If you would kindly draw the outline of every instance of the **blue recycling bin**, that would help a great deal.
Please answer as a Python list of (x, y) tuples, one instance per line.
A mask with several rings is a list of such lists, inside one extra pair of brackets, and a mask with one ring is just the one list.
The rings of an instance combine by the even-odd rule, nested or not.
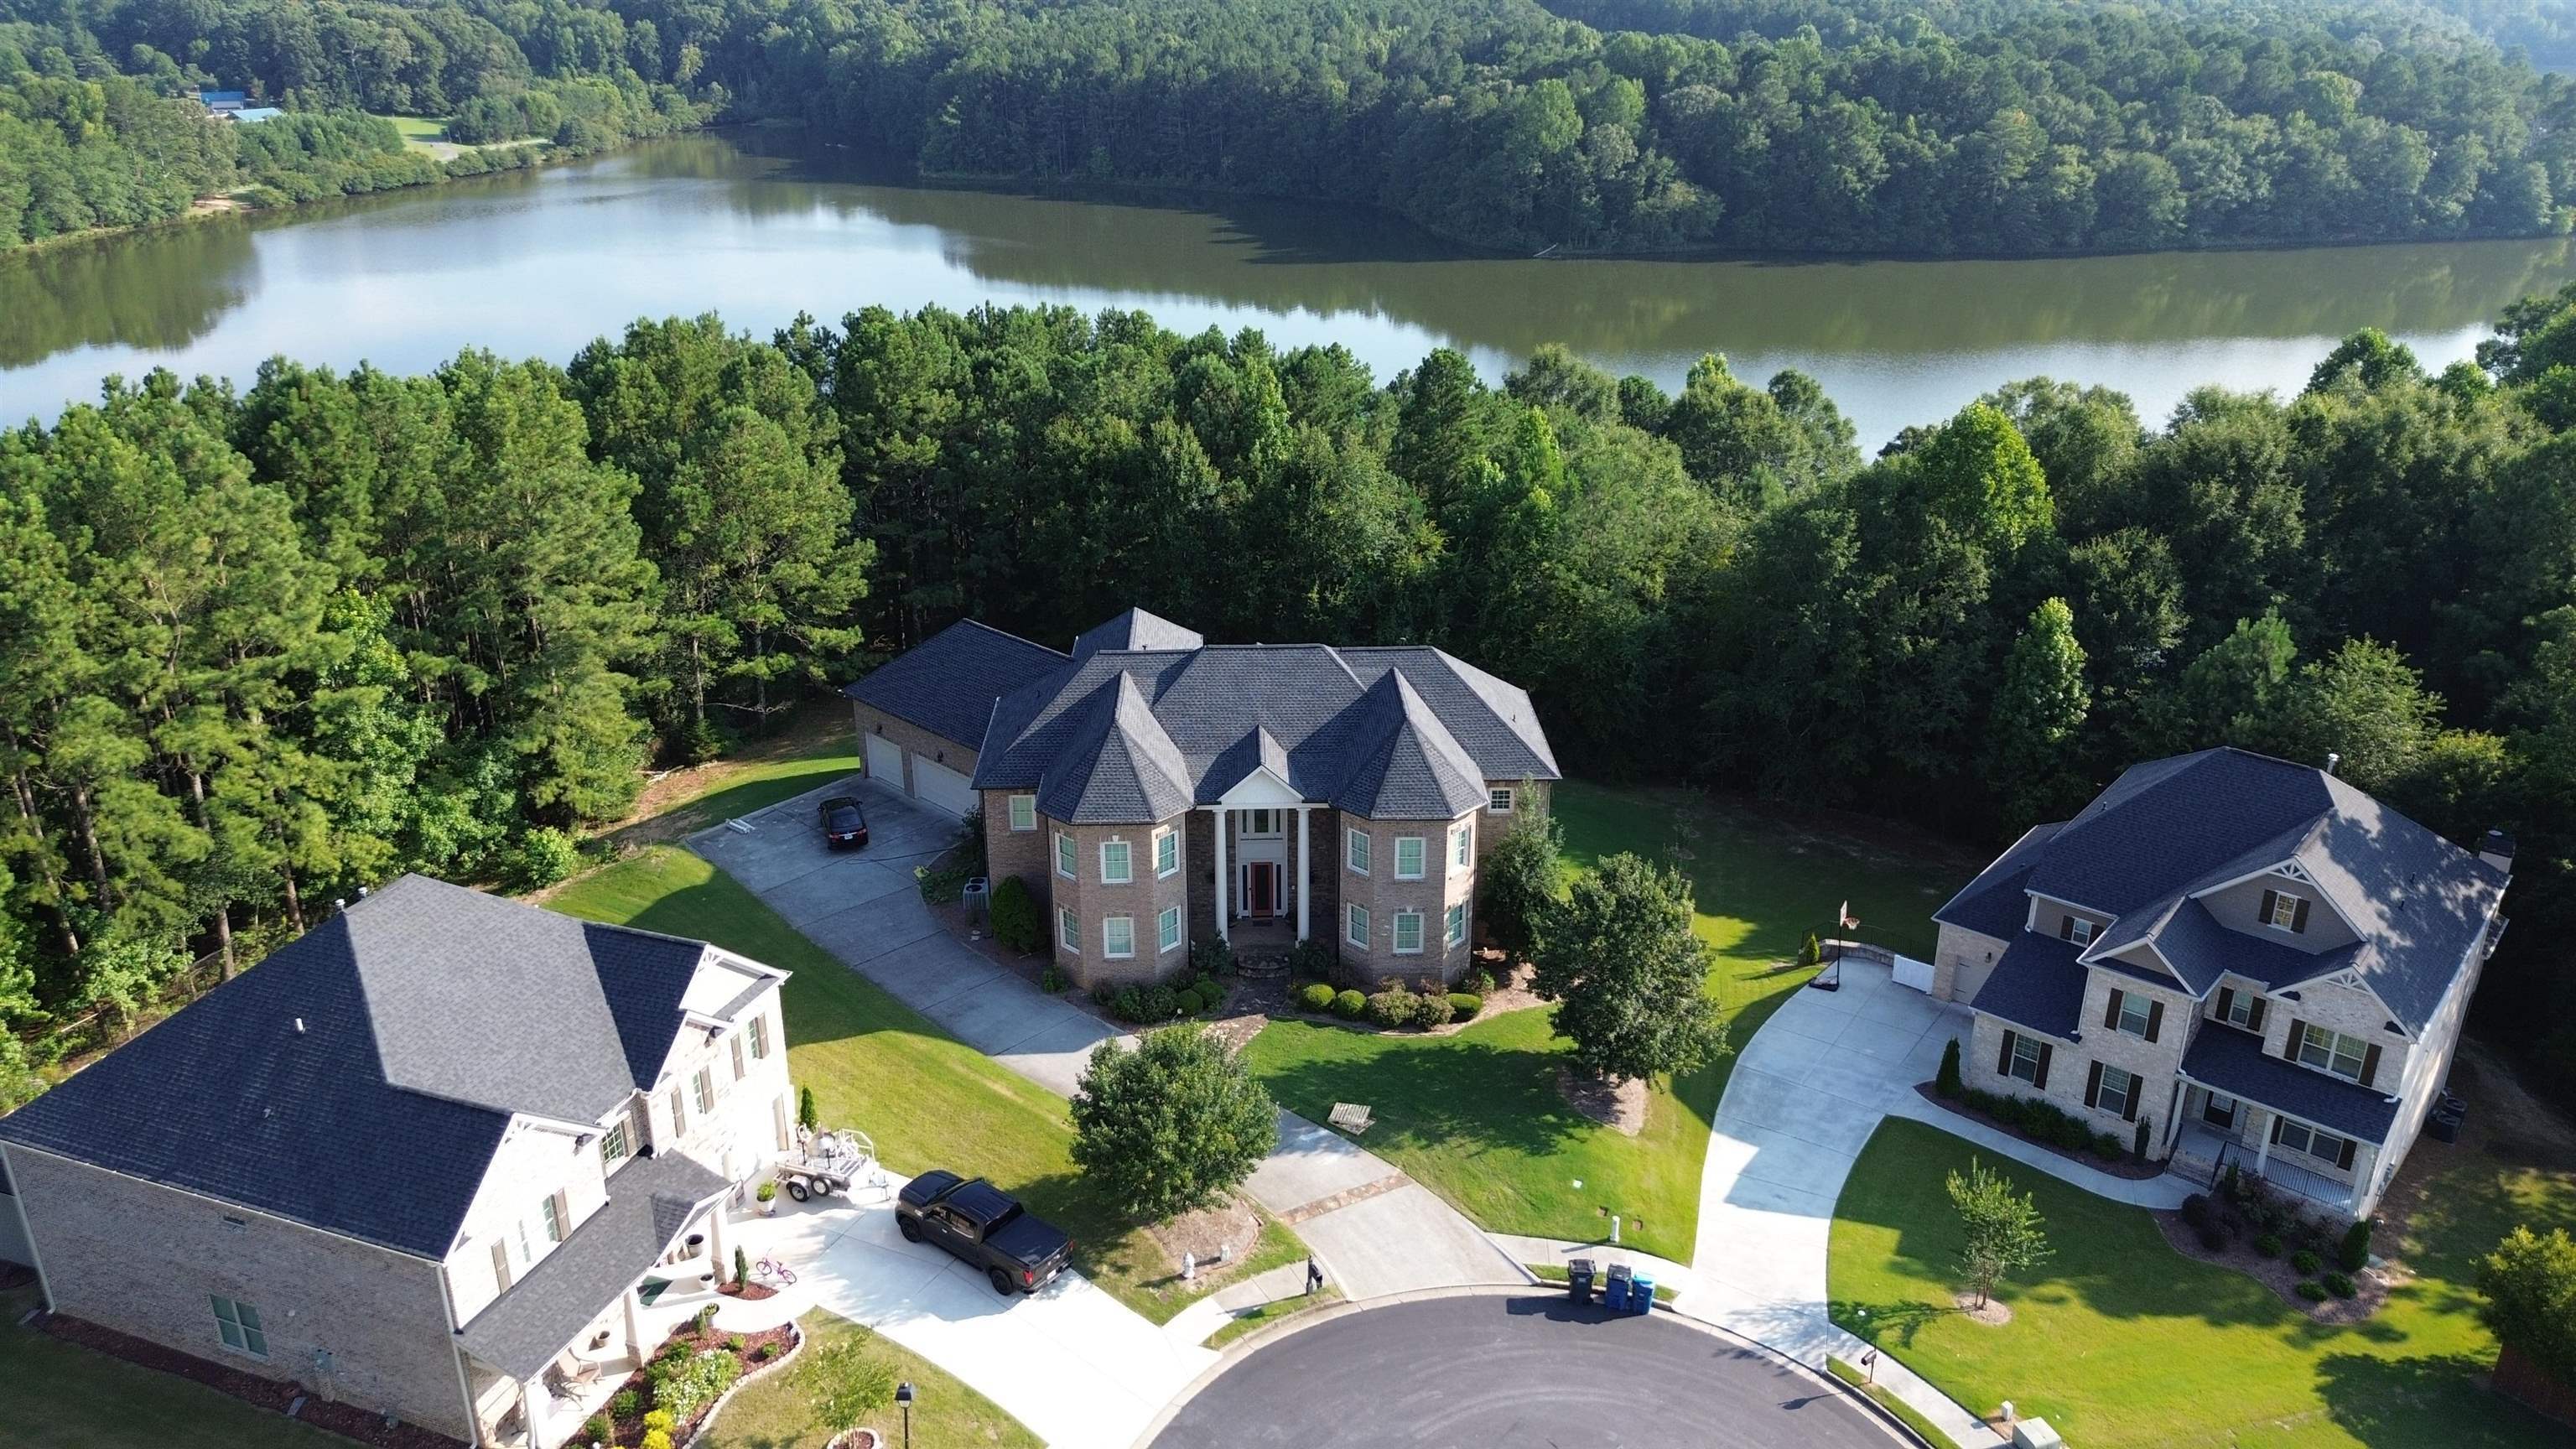
[(1649, 1276), (1640, 1274), (1633, 1277), (1629, 1287), (1629, 1311), (1638, 1314), (1650, 1313), (1654, 1304), (1655, 1290), (1654, 1280)]
[(1614, 1313), (1625, 1313), (1630, 1311), (1632, 1272), (1625, 1264), (1613, 1264), (1608, 1270), (1605, 1281), (1604, 1306)]

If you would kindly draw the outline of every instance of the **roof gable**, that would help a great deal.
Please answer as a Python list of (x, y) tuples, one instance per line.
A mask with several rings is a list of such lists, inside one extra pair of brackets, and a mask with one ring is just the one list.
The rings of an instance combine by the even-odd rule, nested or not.
[(1140, 651), (1184, 651), (1197, 649), (1206, 643), (1202, 635), (1139, 608), (1131, 608), (1076, 637), (1071, 655), (1077, 662), (1103, 650)]
[(971, 620), (961, 620), (894, 658), (844, 688), (844, 695), (969, 748), (982, 739), (996, 701), (1067, 663), (1066, 655)]

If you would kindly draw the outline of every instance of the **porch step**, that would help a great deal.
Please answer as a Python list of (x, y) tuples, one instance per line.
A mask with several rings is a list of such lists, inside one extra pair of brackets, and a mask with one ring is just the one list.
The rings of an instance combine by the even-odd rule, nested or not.
[(1239, 950), (1235, 957), (1235, 968), (1238, 975), (1252, 979), (1271, 979), (1286, 975), (1291, 967), (1289, 953), (1272, 949)]

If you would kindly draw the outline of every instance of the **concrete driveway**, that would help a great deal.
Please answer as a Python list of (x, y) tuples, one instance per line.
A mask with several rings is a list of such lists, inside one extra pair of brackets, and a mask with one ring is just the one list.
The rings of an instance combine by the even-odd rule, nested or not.
[[(891, 1205), (905, 1178), (890, 1177), (890, 1187), (859, 1204), (829, 1198), (798, 1208), (782, 1201), (778, 1217), (738, 1219), (734, 1229), (754, 1259), (772, 1252), (788, 1261), (800, 1280), (785, 1292), (794, 1314), (816, 1306), (867, 1327), (928, 1358), (980, 1392), (1056, 1449), (1126, 1449), (1172, 1398), (1216, 1361), (1216, 1353), (1176, 1341), (1079, 1275), (1069, 1273), (1035, 1295), (999, 1296), (982, 1276), (935, 1247), (902, 1241)], [(777, 1314), (778, 1300), (742, 1307)]]
[(1664, 1314), (1629, 1316), (1576, 1307), (1560, 1296), (1473, 1294), (1394, 1304), (1336, 1316), (1265, 1345), (1200, 1389), (1151, 1440), (1153, 1449), (1250, 1449), (1254, 1446), (1622, 1446), (1626, 1449), (1885, 1449), (1904, 1442), (1830, 1386), (1771, 1355)]
[[(881, 985), (947, 1031), (1061, 1096), (1072, 1096), (1093, 1047), (1120, 1034), (1101, 1020), (986, 960), (953, 939), (920, 899), (913, 871), (949, 848), (956, 822), (865, 777), (855, 776), (689, 837), (688, 847), (741, 882), (823, 949)], [(1318, 1124), (1282, 1111), (1280, 1147), (1246, 1185), (1254, 1200), (1297, 1230), (1347, 1296), (1357, 1298), (1457, 1284), (1525, 1284), (1529, 1276), (1456, 1209), (1382, 1159)], [(853, 794), (865, 802), (872, 838), (866, 851), (833, 853), (824, 847), (814, 824), (818, 802), (833, 794)]]
[(1883, 1117), (1916, 1098), (1913, 1085), (1934, 1076), (1947, 1041), (1968, 1035), (1970, 1015), (1896, 983), (1886, 967), (1848, 960), (1837, 992), (1800, 988), (1744, 1046), (1717, 1113), (1704, 1169), (1691, 1312), (1793, 1352), (1831, 1327), (1824, 1320), (1827, 1242), (1834, 1206), (1852, 1163)]

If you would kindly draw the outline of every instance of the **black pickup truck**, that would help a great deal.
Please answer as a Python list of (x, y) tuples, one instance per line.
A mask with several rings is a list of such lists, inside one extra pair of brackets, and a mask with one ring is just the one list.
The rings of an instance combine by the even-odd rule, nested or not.
[(912, 1178), (900, 1192), (897, 1207), (898, 1229), (908, 1242), (930, 1242), (983, 1271), (999, 1294), (1032, 1292), (1052, 1281), (1068, 1264), (1072, 1241), (1063, 1231), (1025, 1211), (1018, 1201), (983, 1179), (964, 1179), (952, 1172), (937, 1169)]

